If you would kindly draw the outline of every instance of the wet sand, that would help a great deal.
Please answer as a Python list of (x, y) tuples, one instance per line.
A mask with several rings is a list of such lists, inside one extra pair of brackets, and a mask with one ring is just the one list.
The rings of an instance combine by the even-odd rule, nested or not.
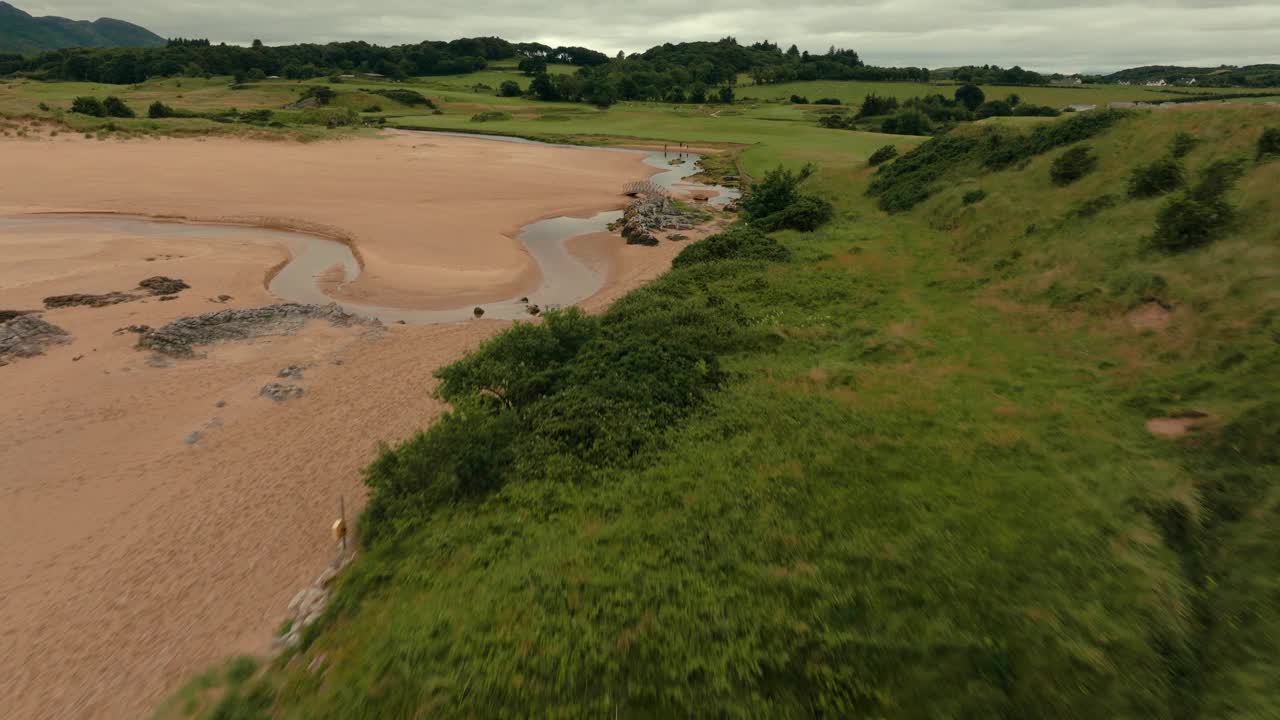
[[(0, 368), (0, 520), (9, 546), (0, 560), (0, 690), (6, 718), (139, 718), (192, 674), (234, 653), (265, 652), (293, 594), (313, 579), (333, 555), (328, 529), (342, 496), (352, 518), (362, 503), (361, 472), (381, 442), (394, 442), (427, 425), (443, 408), (431, 398), (432, 373), (510, 323), (488, 320), (416, 327), (391, 325), (380, 334), (313, 323), (297, 334), (208, 346), (203, 357), (156, 368), (134, 346), (136, 335), (112, 332), (131, 323), (157, 326), (183, 315), (276, 302), (263, 286), (266, 274), (289, 256), (279, 243), (84, 231), (42, 232), (37, 242), (0, 238), (0, 309), (39, 309), (43, 297), (59, 293), (127, 291), (151, 274), (182, 278), (192, 286), (170, 302), (148, 299), (101, 308), (45, 310), (42, 317), (72, 333), (72, 342)], [(646, 173), (637, 156), (460, 139), (399, 137), (306, 145), (229, 140), (1, 141), (0, 214), (38, 210), (118, 211), (208, 218), (262, 216), (351, 233), (367, 267), (352, 292), (387, 304), (457, 302), (458, 295), (504, 295), (528, 280), (529, 264), (511, 231), (540, 217), (619, 207), (621, 184)], [(607, 275), (605, 288), (581, 305), (593, 310), (664, 271), (683, 242), (642, 249), (603, 234), (574, 240), (570, 247)], [(288, 365), (304, 365), (303, 397), (279, 403), (257, 396)]]

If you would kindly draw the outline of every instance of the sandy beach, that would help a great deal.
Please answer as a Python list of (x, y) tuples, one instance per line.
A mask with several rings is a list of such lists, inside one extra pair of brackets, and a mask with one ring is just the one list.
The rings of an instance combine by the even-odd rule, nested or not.
[[(0, 696), (6, 698), (5, 718), (135, 718), (191, 675), (231, 654), (265, 652), (293, 594), (313, 579), (332, 557), (329, 527), (342, 497), (352, 518), (362, 504), (361, 472), (381, 442), (395, 442), (429, 423), (443, 408), (431, 398), (433, 372), (509, 324), (488, 320), (434, 326), (337, 327), (315, 320), (296, 333), (207, 346), (197, 358), (157, 362), (135, 348), (137, 335), (115, 330), (228, 308), (249, 308), (279, 302), (264, 288), (266, 275), (290, 256), (279, 242), (180, 236), (160, 229), (145, 236), (58, 226), (55, 219), (33, 238), (0, 232), (0, 310), (36, 310), (47, 295), (131, 290), (153, 274), (181, 278), (191, 286), (169, 302), (152, 297), (115, 305), (44, 310), (42, 318), (69, 332), (72, 341), (0, 367), (0, 517), (9, 546), (0, 561)], [(396, 307), (433, 308), (507, 297), (539, 282), (538, 272), (513, 236), (520, 226), (541, 218), (622, 207), (621, 185), (652, 174), (639, 155), (402, 133), (385, 137), (308, 144), (220, 139), (97, 141), (76, 138), (0, 139), (0, 216), (49, 211), (98, 211), (246, 221), (323, 231), (351, 242), (365, 265), (360, 279), (337, 289), (342, 296)], [(606, 275), (605, 288), (581, 305), (593, 311), (666, 270), (683, 243), (665, 242), (654, 248), (626, 246), (614, 235), (593, 235), (571, 241), (569, 249)], [(303, 367), (302, 397), (279, 403), (258, 395), (287, 366)]]

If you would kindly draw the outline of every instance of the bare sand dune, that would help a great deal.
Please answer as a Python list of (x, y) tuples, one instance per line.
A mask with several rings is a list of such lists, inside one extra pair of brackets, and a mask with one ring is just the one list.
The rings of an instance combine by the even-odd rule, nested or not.
[[(312, 579), (332, 556), (327, 530), (341, 495), (353, 515), (362, 503), (361, 471), (382, 441), (393, 442), (428, 424), (442, 409), (430, 396), (432, 372), (507, 325), (496, 320), (422, 327), (392, 326), (381, 333), (314, 322), (296, 334), (211, 346), (204, 357), (157, 368), (134, 346), (136, 335), (112, 331), (131, 324), (158, 326), (179, 316), (275, 302), (262, 285), (267, 272), (288, 256), (275, 242), (210, 240), (157, 233), (145, 237), (79, 228), (28, 238), (0, 232), (0, 309), (36, 309), (45, 295), (132, 289), (141, 278), (163, 273), (192, 285), (171, 302), (152, 298), (100, 308), (79, 307), (46, 311), (42, 317), (72, 333), (72, 342), (0, 368), (0, 517), (7, 548), (0, 556), (0, 716), (19, 718), (138, 718), (188, 676), (231, 653), (265, 651), (293, 593)], [(399, 137), (307, 145), (218, 140), (0, 142), (0, 215), (37, 210), (84, 210), (174, 214), (191, 217), (268, 216), (328, 226), (353, 234), (367, 270), (349, 293), (381, 303), (422, 305), (509, 295), (534, 273), (510, 234), (519, 226), (544, 216), (617, 207), (621, 183), (649, 173), (635, 156), (449, 138)], [(607, 273), (609, 282), (585, 307), (596, 308), (665, 270), (682, 244), (627, 248), (614, 236), (594, 236), (574, 241), (573, 250)], [(303, 397), (278, 403), (257, 394), (288, 365), (304, 365)]]

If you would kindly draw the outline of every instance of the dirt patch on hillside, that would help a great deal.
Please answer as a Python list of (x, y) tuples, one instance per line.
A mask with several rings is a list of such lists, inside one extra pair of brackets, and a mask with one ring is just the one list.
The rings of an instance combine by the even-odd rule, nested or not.
[(1204, 430), (1212, 421), (1212, 416), (1208, 413), (1196, 411), (1192, 411), (1172, 416), (1153, 418), (1147, 421), (1146, 429), (1154, 435), (1167, 438), (1177, 438)]
[(1154, 301), (1147, 301), (1126, 313), (1125, 318), (1130, 327), (1140, 332), (1156, 332), (1161, 331), (1168, 327), (1171, 321), (1172, 310), (1160, 302)]

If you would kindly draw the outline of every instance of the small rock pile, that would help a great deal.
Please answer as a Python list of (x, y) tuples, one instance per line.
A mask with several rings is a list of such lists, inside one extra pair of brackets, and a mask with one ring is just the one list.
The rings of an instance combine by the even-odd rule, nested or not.
[(4, 311), (8, 318), (0, 323), (0, 365), (7, 364), (7, 357), (31, 357), (43, 354), (45, 347), (70, 342), (70, 336), (66, 331), (32, 314), (20, 311)]
[(342, 569), (354, 559), (355, 554), (343, 554), (331, 565), (323, 571), (313, 584), (301, 590), (293, 597), (288, 606), (287, 629), (275, 642), (273, 650), (277, 653), (295, 647), (299, 644), (303, 630), (319, 619), (323, 614), (330, 596), (330, 587)]
[(297, 398), (302, 396), (304, 392), (303, 388), (293, 384), (275, 383), (274, 382), (266, 385), (260, 390), (259, 395), (277, 402), (282, 402), (291, 399)]
[(663, 229), (686, 230), (692, 229), (692, 224), (680, 214), (671, 198), (663, 194), (652, 193), (643, 195), (633, 202), (624, 210), (621, 233), (628, 243), (650, 246), (658, 245), (658, 241), (654, 233)]
[(139, 340), (137, 347), (176, 357), (192, 357), (195, 346), (268, 335), (291, 334), (301, 328), (308, 320), (317, 319), (327, 320), (335, 326), (365, 325), (381, 328), (379, 321), (348, 313), (335, 303), (324, 305), (289, 303), (283, 303), (256, 308), (223, 310), (179, 319), (143, 335)]
[(78, 293), (46, 297), (42, 300), (47, 309), (54, 309), (78, 306), (87, 306), (97, 308), (137, 300), (138, 296), (114, 291), (103, 294), (90, 294)]
[(143, 280), (139, 283), (139, 287), (147, 290), (153, 295), (172, 295), (190, 287), (187, 283), (180, 279), (170, 278), (163, 276), (154, 276)]

